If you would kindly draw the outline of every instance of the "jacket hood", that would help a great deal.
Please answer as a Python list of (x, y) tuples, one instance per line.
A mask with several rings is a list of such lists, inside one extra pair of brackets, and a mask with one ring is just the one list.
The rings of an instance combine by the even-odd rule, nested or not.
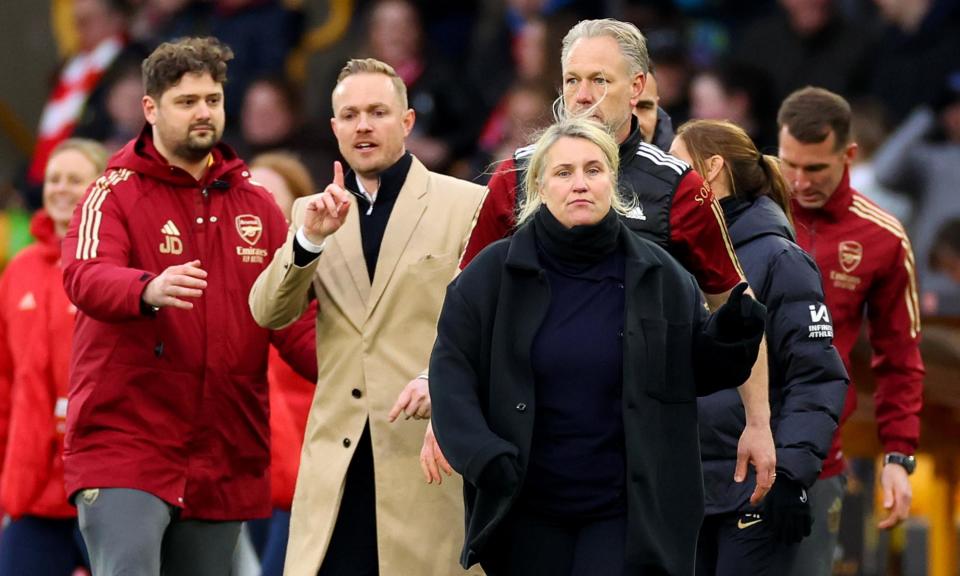
[[(108, 169), (126, 169), (155, 179), (174, 186), (197, 186), (198, 182), (186, 171), (169, 163), (154, 146), (151, 126), (146, 123), (139, 136), (127, 144), (112, 156), (108, 164)], [(203, 184), (217, 180), (223, 180), (231, 184), (243, 177), (241, 173), (245, 170), (246, 166), (233, 149), (220, 141), (211, 152), (209, 168), (199, 183)]]
[(55, 260), (60, 257), (61, 239), (56, 233), (54, 222), (48, 214), (42, 208), (32, 215), (30, 226), (30, 234), (37, 240), (37, 244), (44, 256), (50, 259)]
[(793, 229), (785, 214), (775, 202), (767, 197), (761, 196), (751, 203), (738, 200), (730, 196), (720, 201), (734, 247), (737, 248), (759, 237), (769, 235), (779, 236), (795, 242), (795, 237)]

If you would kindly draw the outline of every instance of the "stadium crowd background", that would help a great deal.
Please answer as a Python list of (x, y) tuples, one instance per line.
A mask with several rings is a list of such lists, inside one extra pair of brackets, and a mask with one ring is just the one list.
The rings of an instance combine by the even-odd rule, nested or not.
[[(418, 121), (407, 147), (430, 168), (483, 183), (494, 161), (506, 158), (551, 119), (551, 104), (559, 92), (559, 39), (578, 19), (611, 16), (636, 23), (647, 37), (662, 106), (677, 126), (689, 118), (728, 118), (744, 127), (764, 152), (776, 154), (775, 112), (784, 95), (809, 83), (836, 91), (852, 101), (860, 154), (852, 175), (854, 186), (900, 218), (911, 233), (919, 271), (922, 309), (934, 325), (934, 339), (956, 353), (958, 325), (948, 317), (960, 316), (960, 161), (960, 0), (465, 0), (213, 0), (3, 0), (0, 11), (0, 183), (0, 266), (29, 241), (29, 213), (40, 205), (38, 173), (54, 143), (70, 134), (98, 139), (114, 151), (143, 128), (139, 63), (159, 42), (187, 35), (216, 35), (235, 50), (226, 94), (227, 140), (245, 159), (266, 151), (289, 150), (303, 158), (317, 183), (328, 183), (337, 145), (329, 128), (330, 92), (339, 69), (348, 57), (372, 56), (392, 64), (407, 83)], [(957, 461), (950, 453), (915, 476), (917, 520), (889, 538), (870, 532), (871, 520), (843, 526), (846, 562), (838, 563), (838, 574), (956, 574), (956, 495)], [(112, 37), (122, 39), (101, 60), (82, 59)], [(871, 486), (872, 459), (858, 463), (862, 486)], [(925, 422), (922, 450), (930, 436), (952, 433)], [(930, 373), (930, 380), (957, 378), (960, 367)], [(948, 519), (944, 527), (924, 515), (925, 508)], [(70, 64), (84, 72), (82, 83), (70, 80)], [(872, 493), (859, 498), (868, 518)], [(863, 455), (870, 455), (870, 440), (863, 440)]]

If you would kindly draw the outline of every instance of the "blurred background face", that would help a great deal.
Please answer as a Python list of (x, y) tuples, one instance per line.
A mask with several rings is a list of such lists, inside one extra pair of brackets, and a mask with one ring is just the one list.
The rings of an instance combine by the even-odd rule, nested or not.
[(543, 202), (558, 221), (566, 227), (597, 224), (610, 211), (612, 199), (612, 188), (611, 175), (602, 151), (598, 146), (583, 138), (563, 137), (556, 141), (547, 153), (540, 182), (540, 195)]
[(941, 121), (948, 140), (955, 143), (960, 143), (960, 99), (945, 107), (941, 113)]
[(419, 56), (421, 36), (419, 16), (412, 5), (402, 0), (387, 0), (375, 6), (370, 19), (370, 28), (369, 35), (371, 55), (376, 58), (395, 66)]
[(830, 20), (832, 8), (832, 0), (781, 0), (781, 4), (787, 13), (792, 27), (800, 36), (809, 36), (822, 29)]
[(295, 121), (294, 114), (284, 96), (276, 87), (267, 82), (256, 82), (250, 86), (245, 95), (241, 115), (241, 127), (243, 139), (247, 144), (255, 146), (267, 146), (279, 144), (288, 138), (295, 129)]
[(126, 74), (117, 80), (110, 88), (106, 104), (109, 116), (119, 130), (129, 138), (135, 137), (143, 126), (144, 118), (141, 103), (143, 95), (142, 81), (139, 74)]
[(722, 85), (715, 76), (708, 74), (701, 74), (694, 78), (690, 85), (691, 107), (691, 117), (701, 119), (730, 119), (728, 114), (727, 97)]
[(290, 221), (292, 209), (295, 198), (285, 179), (273, 169), (262, 166), (250, 168), (251, 178), (265, 187), (274, 197), (288, 221)]
[(46, 167), (43, 191), (43, 207), (54, 222), (58, 235), (64, 236), (76, 206), (89, 186), (99, 175), (94, 164), (81, 152), (71, 149), (65, 149), (50, 157)]
[(106, 0), (73, 0), (73, 12), (74, 24), (77, 32), (78, 46), (82, 52), (91, 50), (104, 40), (123, 31), (124, 27), (124, 19), (121, 15), (112, 11)]

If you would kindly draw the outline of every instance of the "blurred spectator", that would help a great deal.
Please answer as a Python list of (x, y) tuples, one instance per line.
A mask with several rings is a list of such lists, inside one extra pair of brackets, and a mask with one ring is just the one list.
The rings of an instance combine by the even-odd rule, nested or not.
[(912, 110), (920, 105), (932, 105), (937, 97), (947, 75), (957, 66), (960, 55), (960, 13), (957, 0), (874, 0), (887, 24), (875, 55), (876, 64), (870, 91), (884, 102), (893, 120), (898, 123)]
[(252, 82), (244, 95), (239, 125), (239, 133), (225, 138), (241, 155), (250, 157), (272, 151), (286, 150), (294, 155), (295, 161), (301, 162), (310, 168), (312, 177), (320, 177), (314, 170), (328, 169), (338, 157), (335, 141), (312, 123), (304, 120), (302, 112), (302, 97), (296, 86), (282, 76), (272, 75), (258, 78)]
[(520, 80), (515, 83), (504, 97), (501, 103), (488, 120), (479, 140), (478, 150), (468, 163), (462, 163), (455, 167), (453, 174), (457, 177), (485, 184), (491, 176), (493, 165), (500, 161), (511, 158), (515, 150), (534, 141), (536, 133), (550, 124), (552, 120), (552, 96), (544, 90), (541, 83), (531, 80)]
[(252, 159), (250, 166), (251, 177), (269, 191), (274, 197), (289, 223), (293, 204), (298, 198), (310, 195), (316, 192), (314, 182), (309, 172), (302, 162), (292, 153), (284, 151), (262, 153)]
[(300, 98), (298, 90), (283, 78), (278, 76), (271, 76), (258, 79), (252, 82), (243, 97), (240, 128), (243, 143), (248, 153), (255, 154), (270, 150), (291, 146), (301, 123)]
[(107, 116), (98, 134), (83, 134), (86, 130), (78, 129), (78, 135), (87, 136), (101, 141), (111, 153), (118, 150), (129, 141), (137, 136), (143, 128), (144, 120), (141, 101), (144, 94), (139, 63), (125, 63), (123, 67), (105, 81), (105, 101), (104, 110)]
[(774, 90), (773, 101), (779, 102), (794, 90), (809, 85), (819, 86), (842, 94), (858, 93), (867, 84), (874, 36), (866, 23), (858, 22), (854, 25), (844, 22), (833, 0), (779, 0), (779, 9), (747, 25), (739, 36), (740, 40), (733, 53), (737, 61), (755, 65), (768, 74), (773, 81)]
[(130, 33), (131, 38), (148, 46), (153, 46), (160, 43), (165, 31), (177, 14), (187, 8), (195, 0), (135, 0), (137, 5), (131, 16)]
[(960, 214), (960, 197), (957, 193), (958, 169), (960, 165), (960, 69), (949, 75), (941, 88), (941, 95), (936, 99), (937, 109), (922, 107), (915, 110), (897, 129), (877, 152), (874, 163), (877, 179), (882, 185), (908, 193), (915, 199), (916, 211), (910, 235), (917, 255), (921, 297), (924, 313), (960, 315), (960, 286), (929, 268), (929, 260), (935, 232), (944, 221)]
[(413, 131), (406, 141), (406, 148), (431, 170), (440, 171), (446, 170), (454, 160), (472, 152), (483, 117), (476, 113), (469, 89), (447, 61), (425, 44), (421, 18), (416, 6), (408, 0), (380, 0), (374, 3), (368, 19), (366, 55), (390, 64), (397, 72), (408, 88), (409, 105), (416, 111), (416, 121)]
[(644, 141), (657, 147), (666, 152), (670, 149), (674, 136), (674, 131), (671, 118), (664, 109), (659, 106), (659, 99), (658, 84), (654, 69), (651, 63), (651, 69), (647, 74), (644, 86), (634, 110), (634, 114), (638, 120), (642, 137)]
[(124, 0), (73, 0), (73, 18), (78, 44), (78, 53), (67, 60), (56, 74), (56, 79), (41, 116), (35, 151), (27, 175), (27, 201), (32, 208), (39, 204), (39, 192), (49, 154), (58, 143), (74, 134), (101, 137), (107, 118), (105, 81), (113, 72), (132, 60), (138, 64), (144, 54), (140, 48), (129, 44), (126, 34), (127, 26), (127, 5)]
[(740, 63), (728, 63), (715, 68), (699, 72), (693, 79), (690, 86), (690, 117), (696, 119), (728, 120), (745, 130), (762, 153), (776, 153), (777, 142), (775, 120), (777, 103), (772, 94), (770, 76), (757, 67)]
[(689, 105), (688, 94), (691, 77), (691, 67), (683, 47), (678, 36), (669, 31), (658, 31), (659, 44), (651, 45), (650, 52), (651, 60), (656, 63), (655, 73), (658, 96), (659, 100), (658, 105), (672, 120), (672, 124), (678, 125), (689, 119)]
[(285, 8), (279, 0), (222, 0), (202, 1), (194, 0), (178, 13), (167, 26), (162, 39), (169, 40), (186, 36), (214, 36), (232, 48), (235, 56), (230, 65), (229, 81), (224, 85), (226, 110), (229, 124), (239, 116), (243, 95), (254, 79), (269, 74), (277, 74), (284, 70), (287, 55), (300, 39), (302, 24), (300, 15)]
[[(299, 465), (300, 455), (307, 419), (316, 384), (298, 375), (280, 356), (276, 348), (271, 346), (268, 367), (271, 443), (271, 491), (273, 514), (269, 519), (249, 523), (255, 546), (260, 554), (261, 576), (282, 576), (289, 528), (290, 514)], [(251, 178), (272, 193), (289, 223), (294, 200), (315, 193), (314, 182), (306, 168), (293, 154), (286, 152), (272, 152), (256, 156), (250, 163)], [(316, 301), (303, 313), (312, 317), (316, 315)]]
[(960, 285), (960, 218), (954, 218), (944, 223), (938, 230), (934, 238), (930, 254), (929, 264), (931, 269), (948, 277), (956, 284)]
[(77, 512), (66, 499), (62, 462), (70, 357), (75, 309), (63, 290), (59, 248), (75, 208), (87, 188), (105, 168), (108, 154), (102, 146), (89, 140), (71, 139), (63, 141), (51, 151), (45, 174), (42, 209), (32, 219), (31, 230), (38, 242), (15, 257), (0, 280), (0, 504), (12, 520), (0, 536), (0, 575), (70, 576), (77, 567), (88, 565), (76, 518)]
[(850, 182), (852, 187), (872, 200), (884, 210), (891, 213), (901, 222), (909, 222), (912, 214), (912, 200), (903, 194), (881, 185), (877, 180), (874, 159), (876, 153), (890, 133), (885, 107), (877, 99), (864, 98), (851, 102), (853, 139), (859, 146), (850, 168)]

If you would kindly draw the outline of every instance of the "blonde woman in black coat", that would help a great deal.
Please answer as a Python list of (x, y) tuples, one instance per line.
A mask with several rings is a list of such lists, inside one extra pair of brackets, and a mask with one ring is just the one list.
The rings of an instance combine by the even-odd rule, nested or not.
[(665, 251), (625, 229), (615, 213), (629, 210), (617, 196), (618, 149), (612, 138), (593, 122), (566, 119), (548, 128), (538, 142), (527, 173), (527, 196), (516, 235), (485, 248), (448, 288), (429, 369), (434, 431), (445, 456), (465, 480), (466, 539), (461, 559), (464, 568), (479, 562), (489, 575), (692, 575), (697, 533), (704, 508), (698, 445), (696, 396), (743, 383), (755, 359), (764, 324), (764, 308), (737, 287), (724, 307), (709, 318), (693, 278)]

